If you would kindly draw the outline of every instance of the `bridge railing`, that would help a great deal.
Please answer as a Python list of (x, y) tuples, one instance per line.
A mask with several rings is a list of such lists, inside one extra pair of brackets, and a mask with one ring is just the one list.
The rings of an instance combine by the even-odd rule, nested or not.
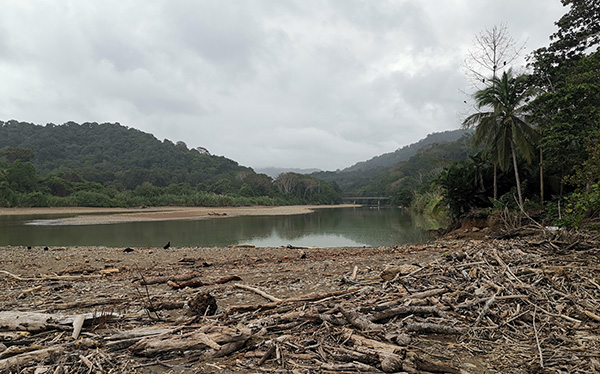
[(354, 196), (347, 196), (342, 198), (344, 199), (342, 200), (348, 201), (352, 201), (355, 205), (360, 201), (377, 201), (377, 207), (381, 206), (381, 202), (384, 201), (389, 201), (393, 198), (384, 196), (378, 197), (374, 197)]

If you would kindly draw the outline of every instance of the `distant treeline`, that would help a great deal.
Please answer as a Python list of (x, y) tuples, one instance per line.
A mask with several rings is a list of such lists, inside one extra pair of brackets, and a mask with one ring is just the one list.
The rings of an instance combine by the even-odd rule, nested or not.
[(150, 134), (115, 123), (89, 123), (79, 124), (71, 122), (60, 125), (49, 124), (43, 126), (15, 121), (0, 122), (0, 206), (111, 206), (170, 205), (203, 206), (314, 204), (335, 204), (341, 202), (341, 192), (335, 184), (304, 175), (292, 173), (282, 174), (275, 180), (264, 174), (257, 174), (251, 169), (224, 157), (211, 155), (203, 148), (189, 149), (184, 142), (160, 141)]

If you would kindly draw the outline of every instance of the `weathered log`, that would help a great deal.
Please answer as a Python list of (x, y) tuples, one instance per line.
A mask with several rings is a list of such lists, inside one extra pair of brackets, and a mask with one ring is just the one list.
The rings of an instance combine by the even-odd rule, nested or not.
[(403, 352), (403, 347), (387, 343), (382, 342), (364, 337), (358, 334), (354, 331), (349, 329), (344, 329), (344, 338), (352, 342), (356, 345), (362, 346), (389, 353), (398, 353)]
[(435, 373), (463, 374), (463, 371), (440, 361), (430, 359), (421, 357), (417, 357), (415, 360), (416, 366), (418, 370)]
[[(434, 306), (398, 306), (381, 312), (376, 314), (369, 318), (370, 320), (374, 322), (386, 319), (400, 315), (417, 314), (421, 315), (426, 314), (440, 314), (440, 307)], [(450, 308), (448, 308), (442, 308), (446, 310)]]
[(11, 357), (0, 360), (0, 367), (8, 372), (14, 368), (20, 368), (44, 361), (56, 353), (61, 352), (74, 347), (83, 348), (93, 348), (98, 346), (98, 342), (88, 338), (82, 339), (75, 342), (71, 342), (57, 345), (24, 353)]
[(361, 352), (349, 349), (342, 346), (335, 347), (330, 345), (329, 350), (337, 351), (336, 353), (332, 353), (331, 356), (334, 360), (348, 363), (349, 362), (355, 362), (357, 361), (368, 365), (375, 366), (379, 364), (379, 359), (372, 351), (366, 352)]
[(151, 299), (151, 302), (146, 304), (145, 306), (148, 311), (153, 312), (161, 310), (169, 310), (182, 309), (185, 305), (184, 301), (171, 300), (163, 299)]
[(7, 348), (6, 347), (4, 351), (0, 352), (0, 359), (3, 359), (21, 354), (38, 350), (42, 349), (46, 348), (45, 347), (38, 344), (30, 344), (32, 345), (22, 346), (17, 346), (15, 345)]
[(38, 332), (47, 330), (60, 328), (60, 325), (68, 325), (72, 323), (72, 321), (65, 321), (66, 316), (58, 314), (51, 314), (32, 312), (6, 311), (0, 311), (0, 330), (9, 331), (21, 331)]
[(346, 310), (345, 308), (339, 305), (335, 309), (335, 311), (339, 311), (348, 321), (352, 325), (364, 331), (383, 331), (383, 326), (376, 324), (372, 322), (364, 316), (357, 312), (353, 311)]
[(168, 281), (172, 281), (176, 283), (190, 280), (201, 275), (197, 272), (191, 272), (189, 273), (180, 274), (178, 275), (162, 276), (146, 278), (142, 279), (140, 283), (142, 285), (150, 285), (163, 283), (167, 283)]
[(242, 278), (236, 275), (232, 275), (234, 276), (229, 276), (223, 277), (213, 282), (212, 284), (224, 284), (233, 281), (241, 281), (242, 279)]
[(141, 338), (163, 334), (167, 334), (180, 329), (172, 328), (146, 327), (138, 328), (131, 330), (120, 332), (109, 336), (105, 338), (105, 340), (112, 341), (128, 339), (135, 338)]
[(372, 366), (358, 362), (353, 362), (349, 363), (340, 364), (326, 363), (321, 363), (321, 369), (333, 371), (341, 371), (364, 372), (380, 372), (379, 370)]
[(76, 319), (82, 318), (86, 321), (91, 320), (95, 320), (118, 317), (121, 315), (117, 313), (86, 313), (79, 316), (71, 316), (59, 314), (52, 314), (32, 312), (10, 311), (0, 311), (0, 330), (9, 331), (22, 331), (37, 332), (54, 329), (65, 329), (67, 325), (72, 325)]
[(403, 357), (399, 355), (392, 354), (385, 352), (381, 352), (383, 353), (379, 353), (379, 358), (382, 371), (389, 373), (393, 373), (401, 371), (403, 366)]
[(413, 332), (424, 333), (447, 334), (462, 334), (467, 330), (464, 328), (451, 326), (438, 324), (434, 323), (418, 322), (410, 322), (405, 324), (407, 331)]
[(215, 358), (219, 355), (218, 351), (231, 353), (231, 347), (226, 344), (241, 342), (245, 343), (251, 335), (251, 330), (244, 328), (232, 328), (224, 326), (211, 326), (203, 331), (195, 331), (174, 337), (169, 335), (162, 335), (154, 337), (144, 338), (129, 348), (134, 354), (150, 357), (162, 353), (175, 351), (200, 350), (211, 348), (215, 350)]
[(207, 285), (206, 283), (200, 280), (190, 280), (181, 282), (177, 282), (170, 280), (166, 283), (173, 289), (182, 289), (187, 287), (190, 288), (196, 288), (201, 287)]

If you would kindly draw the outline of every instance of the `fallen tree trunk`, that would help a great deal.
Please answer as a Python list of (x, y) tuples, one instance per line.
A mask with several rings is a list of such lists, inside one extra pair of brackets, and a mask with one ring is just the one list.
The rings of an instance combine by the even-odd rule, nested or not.
[(128, 349), (135, 354), (150, 357), (163, 353), (176, 351), (199, 350), (203, 350), (210, 348), (214, 350), (213, 355), (225, 352), (231, 353), (231, 346), (227, 345), (235, 342), (234, 346), (239, 347), (243, 345), (236, 344), (240, 342), (245, 343), (251, 335), (251, 330), (244, 328), (237, 329), (224, 326), (213, 326), (208, 328), (204, 331), (200, 330), (173, 337), (169, 334), (162, 334), (162, 335), (144, 338), (132, 346)]

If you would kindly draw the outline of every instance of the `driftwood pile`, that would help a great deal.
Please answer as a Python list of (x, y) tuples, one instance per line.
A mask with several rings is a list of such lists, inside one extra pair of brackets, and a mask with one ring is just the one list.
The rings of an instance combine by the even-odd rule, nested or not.
[[(354, 372), (425, 373), (600, 373), (600, 251), (598, 242), (589, 238), (566, 241), (548, 237), (524, 239), (445, 242), (446, 249), (426, 263), (404, 264), (369, 271), (355, 267), (339, 277), (334, 290), (284, 297), (273, 295), (271, 290), (245, 284), (242, 277), (231, 276), (214, 281), (198, 280), (191, 274), (155, 279), (136, 279), (138, 288), (156, 281), (164, 282), (165, 289), (192, 289), (184, 299), (140, 292), (143, 313), (117, 312), (131, 310), (127, 306), (91, 307), (89, 313), (53, 314), (10, 310), (0, 311), (0, 372), (12, 373), (235, 372), (347, 373)], [(259, 294), (264, 303), (220, 305), (219, 288)], [(27, 286), (30, 281), (5, 271), (2, 276), (21, 286), (23, 293), (32, 292)], [(183, 309), (186, 313), (181, 319), (165, 317), (165, 310)], [(389, 248), (400, 256), (403, 249)]]

